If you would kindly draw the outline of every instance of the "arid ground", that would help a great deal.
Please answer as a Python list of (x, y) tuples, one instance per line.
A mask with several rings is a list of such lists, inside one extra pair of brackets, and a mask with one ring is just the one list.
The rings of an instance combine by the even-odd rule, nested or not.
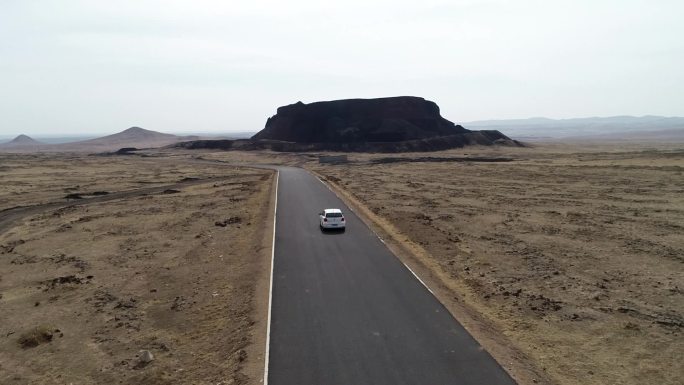
[[(684, 173), (684, 149), (675, 145), (621, 146), (576, 144), (572, 145), (539, 145), (532, 148), (473, 148), (426, 154), (386, 155), (350, 155), (350, 164), (336, 165), (308, 164), (360, 210), (367, 209), (371, 224), (381, 234), (399, 241), (415, 252), (432, 285), (444, 285), (448, 289), (441, 299), (449, 308), (464, 309), (487, 326), (472, 330), (501, 361), (503, 356), (520, 362), (501, 362), (515, 374), (517, 365), (532, 364), (532, 370), (546, 378), (535, 379), (530, 373), (517, 377), (535, 381), (565, 384), (682, 384), (684, 348)], [(498, 352), (497, 344), (508, 346), (522, 355)], [(469, 318), (456, 310), (456, 318)]]
[[(392, 154), (349, 154), (349, 164), (320, 165), (315, 154), (281, 154), (270, 152), (160, 151), (141, 156), (103, 157), (79, 155), (0, 155), (0, 326), (0, 384), (167, 383), (226, 384), (259, 383), (263, 362), (263, 344), (267, 304), (264, 300), (270, 255), (270, 230), (273, 176), (270, 171), (230, 166), (234, 163), (297, 164), (312, 169), (336, 189), (409, 265), (413, 266), (446, 306), (520, 383), (591, 384), (679, 384), (682, 376), (684, 296), (684, 149), (677, 145), (588, 144), (539, 145), (529, 148), (471, 148), (432, 153)], [(154, 360), (146, 364), (141, 350), (152, 352)]]
[[(273, 172), (198, 162), (184, 155), (103, 157), (80, 155), (4, 155), (0, 157), (0, 215), (12, 220), (0, 223), (0, 382), (4, 384), (231, 384), (258, 383), (262, 374), (266, 303), (262, 299), (270, 262)], [(7, 210), (20, 205), (29, 208)]]

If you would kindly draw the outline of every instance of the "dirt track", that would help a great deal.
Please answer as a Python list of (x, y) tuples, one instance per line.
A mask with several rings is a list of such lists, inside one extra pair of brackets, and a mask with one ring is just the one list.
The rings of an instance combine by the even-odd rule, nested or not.
[[(19, 206), (5, 209), (0, 211), (0, 234), (8, 229), (17, 221), (26, 217), (42, 213), (49, 210), (106, 202), (114, 200), (118, 200), (127, 199), (133, 197), (163, 193), (168, 190), (175, 190), (181, 188), (200, 184), (223, 181), (232, 179), (234, 177), (220, 177), (205, 179), (193, 179), (183, 182), (167, 185), (110, 193), (104, 195), (85, 198), (67, 199), (63, 202), (54, 202), (25, 206)], [(171, 191), (167, 193), (175, 193)]]

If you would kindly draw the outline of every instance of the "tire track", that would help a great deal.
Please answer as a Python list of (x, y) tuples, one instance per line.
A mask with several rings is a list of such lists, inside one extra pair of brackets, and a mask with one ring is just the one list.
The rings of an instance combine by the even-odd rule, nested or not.
[(18, 206), (6, 209), (0, 211), (0, 236), (8, 230), (14, 226), (15, 222), (32, 215), (35, 215), (46, 211), (69, 207), (80, 206), (96, 203), (100, 203), (104, 202), (160, 193), (168, 189), (174, 189), (232, 179), (233, 175), (228, 177), (220, 177), (182, 181), (177, 183), (139, 189), (114, 192), (107, 195), (86, 198), (76, 201), (60, 201), (28, 206)]

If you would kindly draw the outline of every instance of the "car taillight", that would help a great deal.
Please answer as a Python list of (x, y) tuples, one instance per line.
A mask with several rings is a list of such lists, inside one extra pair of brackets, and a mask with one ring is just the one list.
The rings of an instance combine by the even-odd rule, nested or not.
[(326, 222), (327, 222), (327, 218), (324, 218), (323, 221)]
[(345, 218), (343, 217), (342, 216), (341, 221), (345, 221)]

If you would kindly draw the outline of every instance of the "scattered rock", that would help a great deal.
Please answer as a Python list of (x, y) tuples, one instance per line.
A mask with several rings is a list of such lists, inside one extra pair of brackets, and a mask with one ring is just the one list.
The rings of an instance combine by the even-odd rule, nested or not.
[(234, 216), (222, 221), (216, 221), (214, 226), (225, 227), (230, 224), (237, 224), (242, 222), (242, 219), (238, 216)]
[(244, 349), (240, 349), (238, 352), (238, 361), (243, 362), (247, 357), (247, 353)]
[(51, 342), (53, 338), (53, 333), (50, 327), (43, 326), (39, 326), (28, 331), (20, 336), (18, 340), (19, 345), (23, 348), (30, 348), (35, 347), (42, 344)]
[(95, 308), (100, 309), (104, 308), (108, 304), (114, 302), (118, 298), (108, 292), (103, 290), (98, 290), (93, 297), (88, 299), (87, 302), (90, 302)]
[[(375, 164), (400, 163), (439, 163), (458, 162), (463, 163), (468, 162), (491, 163), (498, 163), (511, 162), (515, 160), (514, 158), (504, 157), (438, 157), (429, 156), (425, 157), (389, 157), (377, 158), (370, 160), (370, 163)], [(423, 187), (425, 185), (421, 183), (415, 183), (410, 181), (406, 184), (410, 187), (415, 188)], [(453, 215), (452, 217), (446, 219), (453, 219)]]
[(12, 241), (5, 245), (0, 245), (0, 254), (10, 253), (13, 252), (15, 247), (19, 245), (23, 244), (26, 242), (23, 240), (19, 240), (15, 241)]
[(625, 329), (630, 330), (640, 330), (640, 327), (636, 324), (631, 322), (627, 322), (624, 327)]
[(127, 301), (119, 301), (114, 307), (114, 309), (129, 309), (136, 308), (137, 306), (137, 300), (133, 298), (131, 298)]
[(19, 255), (11, 260), (10, 259), (10, 264), (17, 265), (32, 264), (38, 262), (38, 258), (35, 256)]
[(138, 149), (134, 147), (123, 147), (125, 148), (121, 148), (114, 153), (116, 155), (131, 155), (131, 152), (135, 151)]
[(175, 189), (167, 189), (163, 191), (162, 194), (173, 194), (180, 193), (180, 191)]
[(78, 200), (83, 199), (83, 196), (80, 194), (76, 193), (72, 193), (65, 196), (64, 199), (71, 200)]
[(136, 355), (137, 359), (137, 361), (133, 367), (135, 369), (141, 369), (145, 367), (151, 363), (154, 359), (154, 357), (152, 353), (148, 350), (140, 350), (138, 355)]
[(59, 233), (68, 231), (68, 230), (72, 229), (72, 226), (69, 224), (63, 224), (55, 230), (55, 231)]
[(47, 285), (44, 291), (52, 290), (61, 285), (76, 285), (80, 284), (89, 283), (93, 276), (88, 276), (84, 278), (77, 277), (74, 275), (70, 275), (66, 276), (63, 276), (51, 279), (43, 282)]
[(182, 311), (187, 305), (187, 300), (182, 296), (179, 296), (175, 297), (174, 301), (171, 307), (171, 310), (180, 311)]
[(142, 363), (148, 364), (154, 360), (154, 357), (152, 353), (148, 350), (141, 350), (140, 353), (139, 361)]

